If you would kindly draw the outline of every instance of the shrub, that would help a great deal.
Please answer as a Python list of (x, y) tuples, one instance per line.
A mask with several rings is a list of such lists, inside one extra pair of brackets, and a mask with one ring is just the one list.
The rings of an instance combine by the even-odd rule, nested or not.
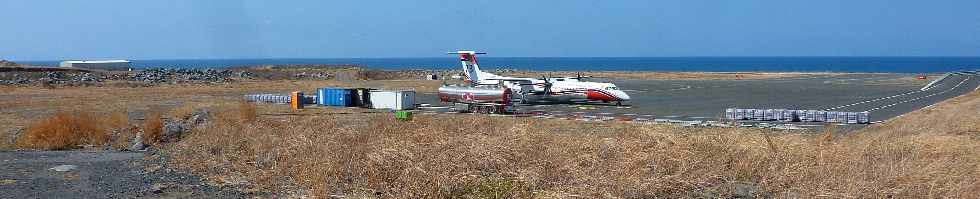
[(146, 116), (143, 122), (143, 130), (142, 139), (145, 144), (154, 144), (163, 138), (164, 123), (163, 122), (162, 114), (154, 112), (146, 115)]
[(76, 112), (72, 113), (64, 112), (59, 112), (52, 116), (39, 120), (29, 125), (16, 141), (18, 148), (45, 149), (52, 149), (54, 150), (79, 148), (79, 145), (89, 144), (94, 145), (102, 145), (108, 141), (108, 137), (104, 129), (99, 124), (97, 120), (91, 113), (83, 112)]

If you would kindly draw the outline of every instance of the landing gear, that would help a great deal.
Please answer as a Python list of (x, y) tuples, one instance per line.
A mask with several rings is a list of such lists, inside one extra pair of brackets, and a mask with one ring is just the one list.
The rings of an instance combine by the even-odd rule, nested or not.
[(622, 106), (622, 101), (617, 101), (616, 104), (618, 106)]

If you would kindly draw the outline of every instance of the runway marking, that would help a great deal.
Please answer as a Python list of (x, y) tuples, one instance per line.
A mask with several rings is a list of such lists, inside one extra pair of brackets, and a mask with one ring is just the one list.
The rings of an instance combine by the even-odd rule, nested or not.
[(825, 111), (829, 111), (842, 108), (868, 103), (887, 99), (903, 96), (917, 93), (922, 92), (924, 91), (912, 91), (914, 92), (909, 92), (902, 94), (895, 95), (876, 99), (864, 101), (840, 106), (827, 109), (825, 109)]
[[(914, 94), (926, 91), (927, 90), (920, 90), (918, 91), (914, 91), (896, 95), (870, 100), (854, 103), (846, 105), (839, 106), (827, 109), (825, 109), (825, 111), (829, 111), (852, 106), (868, 103), (892, 98), (899, 97), (907, 95)], [(969, 77), (968, 77), (955, 86), (948, 90), (952, 90), (958, 87), (964, 83), (965, 81), (969, 80)], [(929, 96), (933, 96), (936, 94), (931, 94), (933, 95), (929, 95)], [(904, 102), (899, 103), (904, 103), (908, 101), (902, 101)], [(941, 93), (945, 93), (945, 91), (943, 92), (938, 92)], [(871, 109), (874, 110), (878, 110), (876, 109)], [(916, 98), (916, 100), (918, 99), (920, 98)], [(977, 87), (980, 88), (980, 86)]]
[(953, 87), (943, 91), (920, 97), (891, 104), (875, 108), (866, 111), (869, 112), (874, 111), (894, 106), (905, 103), (919, 100), (923, 98), (926, 98), (941, 94), (948, 93), (946, 92), (952, 91), (959, 87), (964, 83), (970, 79), (970, 77), (967, 77), (967, 78), (960, 82), (956, 85)]

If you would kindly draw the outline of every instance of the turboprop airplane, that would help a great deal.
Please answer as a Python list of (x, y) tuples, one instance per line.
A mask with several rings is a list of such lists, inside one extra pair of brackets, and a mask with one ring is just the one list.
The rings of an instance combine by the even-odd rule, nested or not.
[(468, 51), (456, 51), (448, 54), (458, 54), (465, 74), (471, 84), (478, 85), (502, 85), (511, 89), (515, 93), (515, 99), (519, 99), (523, 103), (547, 102), (558, 103), (566, 103), (586, 101), (602, 101), (607, 103), (614, 102), (618, 105), (622, 105), (623, 101), (629, 101), (630, 97), (624, 92), (618, 89), (616, 85), (609, 83), (584, 81), (587, 77), (579, 75), (575, 77), (551, 77), (533, 78), (511, 77), (501, 76), (481, 71), (477, 63), (476, 54), (487, 54), (482, 52)]

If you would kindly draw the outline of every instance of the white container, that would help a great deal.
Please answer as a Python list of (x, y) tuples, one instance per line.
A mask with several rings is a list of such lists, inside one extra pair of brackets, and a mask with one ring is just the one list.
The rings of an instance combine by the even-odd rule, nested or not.
[(415, 91), (384, 91), (379, 90), (370, 92), (370, 96), (371, 104), (373, 109), (380, 109), (403, 110), (408, 110), (415, 109)]

